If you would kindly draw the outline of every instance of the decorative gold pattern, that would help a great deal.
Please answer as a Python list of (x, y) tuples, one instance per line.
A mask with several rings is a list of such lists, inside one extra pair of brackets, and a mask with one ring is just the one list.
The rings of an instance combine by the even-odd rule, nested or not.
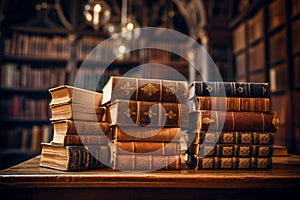
[(202, 167), (202, 168), (206, 168), (210, 169), (213, 168), (213, 158), (205, 158), (204, 160), (203, 158)]
[(229, 133), (224, 133), (223, 136), (223, 142), (226, 143), (233, 143), (234, 141), (234, 139), (233, 134)]
[(210, 118), (203, 118), (202, 123), (208, 125), (215, 122), (216, 121)]
[(242, 133), (241, 142), (242, 143), (251, 143), (252, 142), (252, 138), (250, 133), (244, 133), (243, 135)]
[(166, 93), (171, 94), (175, 94), (175, 88), (171, 88), (167, 87), (165, 90)]
[(224, 147), (222, 150), (222, 155), (225, 156), (231, 156), (233, 154), (233, 150), (232, 147)]
[(150, 97), (151, 96), (159, 91), (159, 89), (158, 89), (150, 83), (148, 84), (142, 88), (141, 89), (142, 91)]
[(250, 154), (250, 147), (240, 147), (240, 151), (239, 152), (240, 156), (249, 156)]
[(148, 112), (144, 112), (144, 115), (146, 115), (150, 117), (151, 119), (152, 116), (156, 116), (157, 114), (158, 113), (154, 113), (151, 109), (151, 107)]
[(270, 143), (270, 139), (268, 135), (269, 134), (260, 134), (259, 137), (259, 141), (260, 143), (269, 144)]
[(169, 112), (164, 115), (166, 116), (170, 119), (174, 119), (172, 118), (177, 116), (178, 115), (171, 110)]
[(250, 164), (248, 159), (244, 158), (246, 159), (242, 158), (240, 158), (239, 160), (239, 164), (238, 168), (245, 169), (251, 168), (250, 167), (250, 165), (248, 164)]
[(269, 154), (269, 148), (267, 147), (260, 147), (259, 150), (259, 156), (268, 156)]
[(272, 124), (275, 126), (276, 130), (279, 130), (279, 118), (278, 118), (276, 113), (274, 113), (272, 121)]
[(237, 90), (239, 93), (243, 93), (244, 92), (244, 88), (242, 87), (238, 87)]
[(210, 94), (213, 90), (213, 87), (210, 85), (206, 87), (206, 89)]
[(132, 115), (136, 115), (136, 112), (132, 112), (130, 108), (128, 108), (127, 111), (124, 112), (124, 114), (128, 117), (130, 117)]
[(221, 161), (221, 168), (225, 168), (223, 169), (227, 168), (231, 168), (231, 163), (232, 163), (230, 158), (222, 158)]
[(131, 91), (132, 91), (136, 88), (132, 87), (132, 84), (129, 82), (127, 82), (122, 86), (119, 88), (124, 91), (126, 94), (127, 95), (129, 95)]

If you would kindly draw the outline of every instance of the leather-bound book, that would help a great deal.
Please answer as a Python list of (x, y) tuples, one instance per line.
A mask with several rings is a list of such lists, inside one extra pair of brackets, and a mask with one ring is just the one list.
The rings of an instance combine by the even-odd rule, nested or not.
[(93, 145), (91, 144), (98, 145), (107, 145), (108, 143), (108, 138), (104, 135), (64, 135), (54, 134), (52, 139), (50, 143), (56, 145), (61, 146), (80, 145)]
[(186, 103), (188, 96), (188, 83), (185, 81), (166, 80), (154, 79), (138, 78), (120, 77), (112, 76), (104, 87), (103, 90), (103, 102), (102, 100), (103, 106), (113, 102), (118, 99), (128, 100), (143, 101), (166, 102)]

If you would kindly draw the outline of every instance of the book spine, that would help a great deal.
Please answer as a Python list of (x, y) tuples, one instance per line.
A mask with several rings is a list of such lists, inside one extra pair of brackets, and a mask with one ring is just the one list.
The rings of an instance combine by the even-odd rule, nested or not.
[(193, 131), (197, 130), (202, 131), (212, 130), (235, 131), (247, 131), (268, 132), (276, 132), (279, 128), (279, 120), (276, 112), (262, 113), (264, 112), (233, 112), (213, 111), (201, 110), (199, 111), (190, 113), (190, 119), (189, 128)]
[(270, 110), (270, 98), (251, 98), (229, 97), (207, 97), (203, 96), (201, 97), (196, 97), (196, 101), (195, 101), (193, 110), (209, 110), (230, 111), (242, 111), (261, 112), (269, 112)]
[(117, 154), (121, 154), (123, 155), (128, 154), (139, 153), (151, 155), (163, 155), (167, 156), (176, 155), (180, 155), (181, 151), (181, 146), (179, 142), (169, 142), (171, 143), (163, 142), (125, 142), (113, 141), (113, 143), (111, 146), (112, 152)]
[(209, 157), (213, 156), (224, 157), (269, 157), (273, 155), (273, 146), (271, 145), (243, 145), (237, 144), (233, 145), (227, 144), (218, 144), (214, 145), (202, 144), (193, 144), (188, 147), (188, 152), (193, 155), (197, 155), (200, 157)]
[(187, 101), (188, 95), (188, 87), (187, 82), (183, 81), (171, 81), (155, 79), (128, 78), (124, 77), (111, 77), (111, 81), (109, 81), (109, 85), (104, 87), (103, 93), (105, 97), (104, 98), (103, 105), (109, 101), (113, 102), (118, 99), (130, 100), (141, 101), (166, 102), (173, 102), (182, 103)]
[(166, 169), (175, 170), (180, 169), (181, 162), (180, 157), (179, 155), (170, 156), (152, 155), (123, 155), (113, 154), (113, 169), (116, 170), (143, 170), (141, 171), (149, 170)]
[(123, 127), (121, 128), (117, 126), (116, 126), (112, 128), (111, 134), (112, 134), (110, 138), (111, 140), (124, 141), (142, 141), (163, 142), (170, 142), (168, 141), (178, 142), (180, 141), (181, 135), (180, 128), (175, 127), (165, 128), (143, 128)]
[(272, 169), (272, 157), (263, 158), (253, 157), (246, 158), (236, 157), (208, 157), (200, 158), (196, 156), (190, 155), (189, 154), (187, 163), (189, 168), (194, 169), (202, 170), (207, 169)]
[(201, 144), (204, 142), (207, 144), (221, 143), (224, 144), (253, 144), (270, 145), (274, 144), (274, 139), (275, 133), (269, 132), (233, 132), (235, 131), (229, 132), (216, 132), (196, 131), (198, 132), (188, 133), (188, 141), (193, 144)]
[[(86, 145), (95, 144), (100, 145), (104, 145), (108, 144), (108, 140), (106, 136), (98, 135), (81, 135), (83, 136), (75, 135), (64, 135), (60, 136), (54, 136), (52, 141), (50, 142), (53, 144), (64, 146), (71, 145), (82, 145), (82, 144)], [(58, 140), (61, 139), (61, 142)], [(58, 138), (61, 137), (63, 138)]]
[(68, 127), (67, 132), (67, 134), (88, 134), (90, 135), (95, 134), (99, 134), (99, 130), (102, 130), (104, 134), (108, 135), (111, 131), (111, 129), (109, 123), (105, 122), (94, 122), (82, 121), (78, 121), (74, 122), (73, 120), (64, 120), (59, 123), (66, 123), (67, 127)]
[(225, 97), (240, 97), (261, 98), (269, 98), (270, 96), (270, 91), (269, 84), (267, 83), (257, 83), (251, 82), (253, 83), (231, 82), (207, 82), (203, 81), (205, 82), (196, 82), (192, 83), (189, 90), (190, 92), (190, 98), (196, 96), (220, 96), (221, 93)]
[(120, 100), (110, 106), (110, 117), (111, 117), (110, 121), (111, 125), (128, 126), (147, 126), (151, 127), (155, 126), (155, 127), (159, 126), (170, 127), (180, 127), (184, 128), (187, 127), (189, 115), (188, 114), (188, 107), (186, 104), (170, 103), (147, 102), (145, 101), (134, 101)]
[[(105, 163), (109, 163), (111, 158), (111, 154), (109, 146), (91, 145), (89, 146), (69, 146), (67, 147), (70, 155), (70, 157), (68, 161), (68, 167), (65, 171), (73, 171), (89, 169), (93, 169), (106, 167)], [(105, 161), (104, 163), (100, 162), (100, 160)]]

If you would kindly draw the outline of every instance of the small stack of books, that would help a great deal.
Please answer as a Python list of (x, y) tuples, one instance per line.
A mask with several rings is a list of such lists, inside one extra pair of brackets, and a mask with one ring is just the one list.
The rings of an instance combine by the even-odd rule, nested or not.
[(139, 78), (119, 77), (112, 76), (103, 89), (103, 106), (106, 106), (108, 110), (108, 117), (112, 130), (110, 137), (111, 142), (112, 160), (112, 168), (115, 170), (144, 171), (162, 169), (180, 169), (181, 161), (180, 157), (181, 153), (181, 146), (180, 141), (182, 128), (186, 128), (188, 124), (188, 108), (187, 104), (188, 92), (188, 87), (187, 82), (181, 81), (158, 80), (154, 79)]
[(188, 141), (190, 144), (187, 151), (188, 157), (187, 162), (188, 168), (199, 169), (272, 169), (272, 159), (274, 139), (274, 135), (278, 129), (279, 121), (276, 112), (270, 112), (270, 96), (268, 83), (254, 83), (250, 82), (246, 83), (236, 82), (212, 82), (198, 81), (191, 84), (189, 90), (189, 99), (191, 100), (193, 108), (190, 114), (190, 118), (188, 134)]
[(106, 163), (110, 163), (110, 159), (111, 155), (107, 137), (111, 130), (108, 123), (106, 121), (105, 107), (101, 107), (103, 95), (99, 93), (67, 85), (64, 85), (49, 89), (52, 98), (49, 106), (52, 114), (50, 120), (53, 126), (54, 131), (52, 141), (49, 143), (43, 143), (42, 146), (40, 166), (65, 171), (71, 171), (87, 169), (91, 169), (107, 167)]

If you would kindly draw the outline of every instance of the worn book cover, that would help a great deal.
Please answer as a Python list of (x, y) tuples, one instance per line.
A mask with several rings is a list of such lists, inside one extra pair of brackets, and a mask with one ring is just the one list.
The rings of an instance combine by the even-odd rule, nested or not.
[(188, 153), (193, 155), (197, 155), (200, 157), (209, 157), (213, 156), (228, 157), (271, 157), (273, 154), (273, 145), (263, 145), (241, 144), (217, 144), (213, 145), (207, 144), (193, 144), (188, 147)]
[(188, 108), (186, 104), (171, 103), (163, 102), (156, 102), (138, 101), (122, 100), (118, 100), (114, 103), (108, 107), (110, 114), (108, 118), (111, 125), (128, 126), (148, 126), (153, 127), (153, 126), (176, 127), (187, 127), (189, 115), (188, 114)]
[(111, 131), (110, 124), (107, 122), (100, 122), (88, 121), (76, 120), (76, 122), (73, 120), (63, 119), (65, 120), (53, 121), (52, 120), (53, 132), (54, 136), (57, 135), (78, 135), (76, 134), (85, 135), (93, 135), (103, 133), (107, 136)]
[(155, 79), (137, 78), (121, 77), (111, 76), (108, 82), (103, 89), (103, 104), (105, 105), (109, 103), (113, 102), (118, 99), (128, 100), (145, 101), (163, 102), (167, 102), (186, 103), (188, 96), (188, 85), (186, 81), (181, 81), (165, 80)]
[(192, 155), (188, 156), (187, 164), (190, 169), (206, 170), (215, 169), (230, 169), (228, 170), (235, 169), (233, 170), (242, 169), (256, 170), (260, 169), (263, 170), (272, 169), (272, 157), (267, 157), (263, 158), (257, 157), (250, 157), (246, 158), (240, 157), (205, 157), (203, 158)]
[(52, 144), (60, 146), (79, 145), (107, 145), (108, 143), (108, 138), (104, 135), (99, 135), (101, 134), (95, 135), (64, 135), (54, 134), (52, 140), (51, 139), (51, 144)]
[(241, 111), (262, 112), (269, 112), (270, 110), (270, 98), (252, 98), (230, 97), (215, 97), (201, 96), (190, 100), (192, 104), (193, 108), (191, 108), (195, 111), (196, 110), (207, 110), (226, 111)]
[[(52, 145), (48, 143), (43, 143), (42, 146), (41, 157), (40, 161), (39, 166), (64, 171), (77, 171), (82, 170), (103, 168), (107, 167), (106, 163), (110, 163), (111, 159), (111, 154), (109, 146), (93, 145), (83, 146), (85, 145), (66, 146), (62, 146)], [(105, 162), (105, 163), (100, 163), (100, 159)]]
[(269, 98), (270, 96), (270, 88), (269, 83), (244, 82), (220, 82), (200, 81), (195, 81), (190, 84), (189, 91), (189, 98), (191, 98), (199, 96), (210, 96), (215, 97), (219, 96), (228, 97), (239, 97), (262, 98)]
[(214, 131), (209, 132), (205, 131), (197, 131), (193, 132), (188, 132), (187, 135), (187, 139), (189, 143), (196, 144), (201, 144), (205, 142), (207, 144), (213, 144), (217, 143), (226, 144), (259, 144), (270, 145), (274, 144), (274, 139), (275, 133), (273, 132), (255, 132), (251, 131), (247, 132), (227, 131), (222, 132)]
[(93, 106), (101, 106), (102, 102), (103, 95), (104, 94), (93, 91), (80, 88), (74, 86), (64, 85), (60, 85), (60, 86), (52, 88), (49, 89), (52, 99), (51, 97), (50, 107), (54, 106), (55, 105), (69, 103), (71, 102), (81, 104)]
[(113, 126), (112, 129), (111, 133), (109, 137), (111, 140), (124, 141), (143, 141), (164, 142), (179, 142), (183, 133), (182, 132), (180, 128), (176, 127), (166, 127), (168, 128), (162, 127), (164, 128), (158, 127), (129, 127), (125, 126), (121, 127), (117, 126)]
[(216, 111), (201, 110), (195, 111), (190, 113), (189, 129), (193, 132), (197, 130), (201, 131), (205, 131), (209, 130), (212, 131), (216, 130), (221, 131), (247, 131), (276, 132), (279, 128), (279, 119), (276, 112), (271, 112), (267, 113), (261, 112), (244, 112)]

